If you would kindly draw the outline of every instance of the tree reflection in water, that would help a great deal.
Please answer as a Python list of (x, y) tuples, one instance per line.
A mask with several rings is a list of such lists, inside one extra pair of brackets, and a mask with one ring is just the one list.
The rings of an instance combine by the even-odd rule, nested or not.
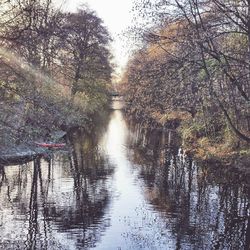
[(249, 239), (250, 235), (249, 198), (250, 198), (249, 187), (249, 177), (231, 168), (225, 168), (218, 166), (199, 166), (184, 154), (178, 147), (174, 141), (169, 140), (169, 138), (174, 138), (172, 130), (161, 132), (156, 129), (148, 129), (137, 124), (129, 126), (132, 130), (130, 137), (130, 154), (131, 160), (138, 170), (139, 168), (140, 177), (145, 185), (143, 191), (146, 198), (161, 215), (166, 222), (166, 229), (170, 231), (175, 238), (176, 245), (176, 249), (249, 249), (250, 245)]
[[(77, 131), (68, 136), (68, 143), (71, 148), (70, 152), (55, 152), (44, 159), (38, 158), (32, 162), (18, 166), (0, 166), (0, 249), (88, 249), (92, 248), (109, 249), (180, 249), (249, 249), (250, 226), (249, 217), (249, 176), (236, 171), (236, 169), (213, 166), (198, 165), (185, 155), (178, 147), (178, 136), (171, 130), (162, 131), (156, 128), (150, 130), (138, 124), (131, 124), (128, 132), (121, 111), (114, 111), (109, 126), (102, 134), (102, 138)], [(116, 170), (114, 175), (114, 166), (110, 163), (116, 164)]]
[(101, 153), (98, 147), (98, 138), (92, 136), (88, 137), (78, 131), (72, 135), (69, 140), (71, 144), (71, 153), (56, 153), (46, 159), (37, 158), (32, 162), (18, 166), (1, 166), (0, 171), (0, 233), (1, 237), (0, 246), (1, 249), (75, 249), (78, 247), (87, 248), (95, 245), (102, 233), (109, 224), (109, 221), (103, 217), (109, 205), (110, 199), (110, 195), (107, 185), (113, 173), (113, 168)]

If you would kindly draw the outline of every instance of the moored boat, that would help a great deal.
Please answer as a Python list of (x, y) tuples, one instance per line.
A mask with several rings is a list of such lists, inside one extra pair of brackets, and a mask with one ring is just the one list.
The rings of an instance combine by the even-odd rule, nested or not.
[(47, 143), (43, 142), (35, 142), (36, 145), (40, 147), (49, 148), (61, 148), (66, 146), (66, 144), (64, 143), (59, 143), (45, 142)]

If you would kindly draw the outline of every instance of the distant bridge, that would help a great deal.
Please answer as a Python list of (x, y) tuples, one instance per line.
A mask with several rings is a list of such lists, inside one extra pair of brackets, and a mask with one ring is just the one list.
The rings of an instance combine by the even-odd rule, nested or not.
[(109, 94), (111, 97), (122, 97), (122, 94), (117, 91), (110, 91)]

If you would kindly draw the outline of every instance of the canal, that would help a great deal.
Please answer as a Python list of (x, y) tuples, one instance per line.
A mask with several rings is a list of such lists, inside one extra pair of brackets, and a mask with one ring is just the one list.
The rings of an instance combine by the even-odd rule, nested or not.
[(223, 169), (217, 166), (208, 166), (197, 164), (180, 150), (177, 143), (179, 139), (170, 131), (161, 132), (143, 127), (139, 124), (132, 123), (126, 120), (122, 111), (118, 108), (112, 111), (106, 125), (97, 131), (87, 134), (79, 130), (72, 133), (68, 141), (70, 146), (68, 151), (56, 151), (45, 157), (25, 164), (5, 166), (0, 166), (0, 249), (104, 249), (108, 250), (117, 249), (228, 249), (248, 249), (250, 240), (249, 197), (249, 178), (236, 170)]

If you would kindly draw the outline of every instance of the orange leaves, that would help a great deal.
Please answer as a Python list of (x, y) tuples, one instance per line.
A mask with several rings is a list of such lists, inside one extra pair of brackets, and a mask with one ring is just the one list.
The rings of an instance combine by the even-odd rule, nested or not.
[(147, 53), (149, 58), (154, 59), (163, 60), (169, 57), (176, 57), (175, 53), (178, 53), (178, 48), (179, 44), (183, 42), (185, 38), (185, 29), (187, 28), (185, 22), (178, 21), (173, 23), (165, 24), (165, 27), (158, 29), (157, 30), (148, 32), (147, 36), (153, 38), (153, 40), (152, 41), (148, 43), (147, 49)]

